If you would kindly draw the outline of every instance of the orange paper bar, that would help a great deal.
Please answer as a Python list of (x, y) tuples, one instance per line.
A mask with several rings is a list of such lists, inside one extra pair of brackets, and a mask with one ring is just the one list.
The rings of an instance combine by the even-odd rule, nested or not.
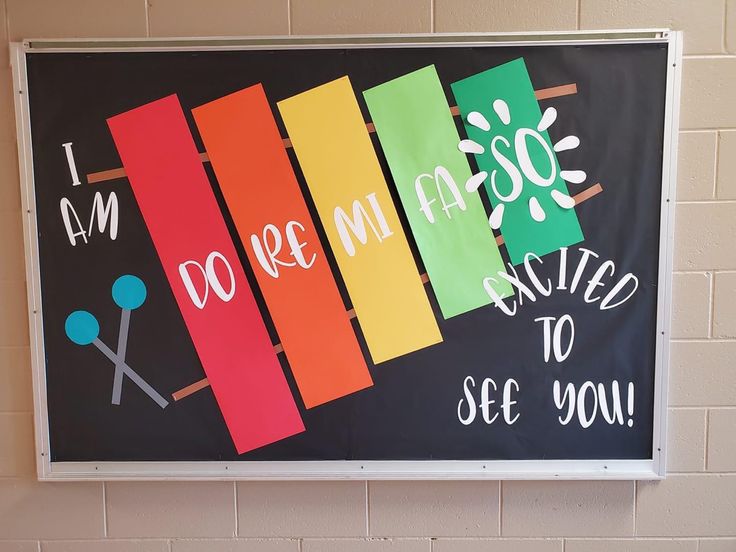
[(258, 84), (194, 109), (193, 113), (221, 189), (257, 279), (306, 407), (314, 407), (372, 385), (371, 377), (294, 174), (262, 86)]

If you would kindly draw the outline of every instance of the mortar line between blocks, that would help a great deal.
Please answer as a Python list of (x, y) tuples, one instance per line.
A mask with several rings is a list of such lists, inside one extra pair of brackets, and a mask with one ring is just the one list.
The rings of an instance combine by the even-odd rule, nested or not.
[(238, 537), (239, 535), (239, 520), (238, 505), (238, 501), (237, 482), (233, 482), (234, 497), (235, 529), (235, 536)]
[(736, 199), (703, 199), (701, 200), (688, 200), (676, 201), (676, 205), (686, 205), (699, 204), (703, 205), (722, 204), (736, 204)]
[(576, 24), (577, 30), (581, 30), (581, 8), (582, 0), (577, 0), (576, 3)]
[(672, 338), (669, 340), (673, 343), (732, 343), (736, 341), (735, 339), (731, 338)]
[(632, 537), (636, 538), (637, 534), (637, 513), (638, 491), (638, 481), (634, 479), (634, 492), (632, 514), (633, 518), (632, 529), (633, 529), (632, 533)]
[(662, 541), (671, 541), (682, 542), (695, 541), (699, 537), (687, 536), (659, 535), (649, 536), (643, 536), (607, 535), (589, 536), (575, 535), (577, 536), (557, 537), (526, 537), (522, 540), (556, 540), (563, 539), (568, 542), (593, 541), (603, 541), (605, 542), (613, 540), (619, 542), (625, 542), (627, 543), (637, 541), (641, 542)]
[(715, 297), (715, 278), (716, 276), (714, 272), (711, 272), (709, 282), (709, 304), (708, 327), (708, 338), (711, 339), (713, 338), (714, 321)]
[(716, 138), (714, 160), (714, 168), (713, 183), (712, 198), (717, 200), (718, 196), (717, 194), (718, 182), (718, 165), (719, 161), (720, 149), (720, 143), (721, 135), (719, 129), (716, 133)]
[(499, 480), (498, 483), (499, 487), (498, 512), (499, 510), (498, 517), (498, 534), (500, 538), (502, 535), (502, 531), (503, 509), (503, 481)]
[[(681, 476), (687, 476), (692, 478), (701, 477), (722, 477), (720, 476), (732, 477), (736, 476), (736, 471), (718, 471), (711, 471), (707, 472), (699, 471), (668, 471), (666, 475)], [(709, 535), (708, 538), (733, 538), (733, 535)]]
[(433, 34), (434, 33), (436, 29), (435, 17), (435, 13), (436, 5), (435, 7), (436, 0), (429, 0), (430, 4), (430, 30)]
[[(10, 42), (10, 30), (8, 14), (7, 1), (3, 1), (3, 13), (4, 19), (3, 23), (5, 30), (5, 32), (8, 43)], [(11, 58), (10, 47), (8, 53), (8, 57), (5, 61), (9, 67), (11, 64)], [(40, 551), (40, 540), (38, 544)]]
[(711, 132), (728, 131), (732, 131), (736, 130), (736, 127), (703, 127), (701, 128), (683, 128), (679, 129), (679, 133), (684, 133), (682, 134), (691, 133), (704, 133)]
[(668, 406), (668, 410), (681, 410), (685, 411), (690, 410), (703, 410), (707, 409), (716, 410), (732, 410), (736, 409), (736, 406), (728, 406), (718, 405), (714, 406), (704, 405), (671, 405), (673, 406)]
[(107, 495), (106, 488), (107, 482), (103, 481), (102, 484), (102, 489), (103, 523), (103, 534), (105, 538), (108, 538), (108, 530), (107, 507)]
[(367, 479), (365, 482), (365, 493), (366, 515), (366, 537), (370, 537), (371, 534), (370, 529), (370, 505), (369, 482)]
[[(728, 10), (728, 0), (723, 0), (722, 36), (722, 50), (724, 53), (728, 53), (727, 44), (727, 32)], [(699, 544), (698, 547), (699, 550)]]
[(716, 272), (716, 270), (701, 269), (701, 270), (672, 270), (673, 275), (707, 275), (711, 272)]
[(288, 35), (292, 35), (292, 4), (291, 0), (287, 0), (287, 31)]
[(705, 411), (705, 424), (704, 431), (705, 431), (704, 438), (704, 471), (708, 471), (708, 459), (709, 437), (709, 424), (710, 410), (708, 407)]
[(146, 36), (149, 37), (151, 36), (150, 31), (150, 20), (149, 7), (148, 0), (143, 0), (144, 3), (146, 32)]
[(714, 54), (687, 54), (683, 55), (683, 59), (731, 59), (736, 57), (736, 54), (730, 53), (716, 53)]

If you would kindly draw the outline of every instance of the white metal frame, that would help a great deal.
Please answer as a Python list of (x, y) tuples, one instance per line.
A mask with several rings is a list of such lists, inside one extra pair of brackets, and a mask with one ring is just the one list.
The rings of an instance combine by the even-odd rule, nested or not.
[[(660, 29), (585, 32), (513, 33), (297, 37), (150, 39), (113, 40), (101, 39), (79, 40), (26, 40), (11, 45), (17, 135), (24, 218), (24, 235), (33, 379), (35, 440), (38, 478), (42, 480), (156, 480), (381, 479), (660, 479), (665, 476), (665, 461), (672, 266), (674, 229), (676, 168), (683, 33)], [(32, 52), (85, 52), (224, 50), (307, 48), (350, 48), (423, 47), (585, 45), (611, 43), (668, 43), (668, 62), (665, 113), (658, 282), (653, 445), (652, 459), (635, 460), (389, 461), (316, 461), (271, 462), (249, 461), (215, 462), (51, 462), (48, 429), (42, 312), (31, 136), (25, 54)]]

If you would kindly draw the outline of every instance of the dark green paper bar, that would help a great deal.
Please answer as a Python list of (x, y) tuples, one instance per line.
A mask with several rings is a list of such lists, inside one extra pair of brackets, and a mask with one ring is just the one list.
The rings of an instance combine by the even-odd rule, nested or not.
[(466, 156), (458, 150), (459, 136), (441, 84), (434, 66), (429, 66), (367, 90), (363, 93), (413, 234), (443, 315), (446, 319), (492, 303), (482, 284), (486, 276), (495, 278), (494, 290), (502, 297), (513, 295), (510, 284), (498, 276), (498, 271), (505, 272), (502, 258), (487, 220), (487, 216), (478, 194), (465, 192), (465, 183), (472, 174)]
[[(502, 196), (511, 196), (512, 186), (509, 174), (491, 152), (491, 143), (497, 135), (505, 138), (496, 142), (496, 149), (519, 171), (523, 184), (521, 192), (516, 199), (503, 203), (492, 189), (490, 175), (484, 182), (494, 209), (504, 203), (501, 230), (512, 265), (523, 263), (526, 253), (533, 253), (541, 257), (562, 247), (572, 245), (584, 239), (574, 208), (562, 208), (552, 198), (553, 189), (569, 197), (568, 187), (560, 176), (560, 167), (547, 131), (536, 131), (542, 115), (523, 57), (515, 60), (451, 84), (468, 137), (482, 146), (485, 152), (475, 155), (479, 169), (491, 175), (496, 171), (496, 187)], [(550, 184), (543, 186), (535, 184), (520, 167), (515, 144), (515, 138), (519, 129), (531, 129), (546, 142), (547, 149), (528, 134), (524, 139), (528, 148), (529, 158), (535, 170), (543, 178), (552, 180)], [(472, 112), (480, 112), (490, 124), (490, 130), (486, 131), (469, 123), (467, 115)], [(502, 100), (507, 104), (510, 121), (504, 122), (493, 107), (496, 100)], [(536, 199), (546, 217), (540, 222), (533, 219), (530, 210), (532, 198)]]

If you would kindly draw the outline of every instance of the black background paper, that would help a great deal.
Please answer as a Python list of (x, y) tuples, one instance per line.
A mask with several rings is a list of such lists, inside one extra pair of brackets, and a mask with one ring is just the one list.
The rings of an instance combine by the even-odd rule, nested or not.
[[(52, 461), (407, 459), (651, 459), (659, 222), (667, 46), (645, 45), (288, 50), (119, 53), (33, 53), (27, 57), (40, 260), (50, 442)], [(571, 133), (582, 140), (579, 148), (557, 154), (562, 168), (587, 171), (587, 182), (567, 185), (572, 195), (600, 181), (605, 191), (575, 208), (586, 239), (568, 250), (568, 283), (584, 247), (595, 252), (575, 295), (563, 290), (522, 305), (512, 318), (490, 305), (444, 321), (429, 285), (427, 289), (445, 341), (440, 344), (370, 367), (375, 386), (310, 410), (304, 408), (284, 354), (279, 356), (307, 428), (302, 433), (238, 457), (209, 387), (162, 410), (126, 377), (120, 406), (110, 405), (113, 365), (95, 347), (74, 345), (64, 334), (64, 320), (74, 309), (90, 310), (101, 323), (100, 339), (115, 349), (121, 312), (111, 298), (111, 284), (122, 274), (138, 274), (149, 288), (146, 303), (132, 313), (126, 361), (165, 396), (205, 376), (126, 179), (73, 187), (62, 143), (71, 142), (80, 175), (121, 166), (105, 119), (175, 92), (179, 96), (199, 150), (203, 150), (190, 109), (261, 81), (284, 135), (275, 102), (347, 74), (368, 122), (361, 91), (430, 64), (435, 64), (450, 105), (455, 105), (449, 83), (523, 56), (535, 89), (576, 82), (578, 94), (540, 101), (541, 107), (556, 106), (559, 118), (549, 131), (553, 142)], [(552, 393), (553, 381), (604, 384), (609, 391), (614, 379), (622, 385), (624, 424), (607, 424), (600, 414), (587, 430), (574, 419), (561, 426)], [(457, 421), (464, 377), (493, 378), (500, 390), (509, 377), (518, 381), (518, 422), (485, 424), (480, 413), (468, 427)], [(94, 194), (116, 192), (121, 206), (118, 239), (93, 232), (87, 244), (70, 245), (58, 206), (63, 196), (70, 200), (87, 228)], [(611, 259), (617, 270), (604, 292), (629, 271), (640, 280), (636, 294), (620, 307), (603, 311), (583, 300), (584, 285), (601, 262)], [(542, 328), (535, 317), (572, 315), (576, 330), (573, 351), (564, 363), (544, 362)], [(274, 340), (278, 341), (208, 163), (206, 168)], [(535, 266), (539, 279), (556, 281), (560, 256), (553, 252)], [(293, 151), (288, 152), (327, 252), (331, 255)], [(636, 385), (633, 427), (627, 427), (626, 385)], [(376, 136), (371, 137), (402, 218), (401, 207)], [(424, 271), (406, 222), (402, 219), (419, 267)], [(349, 301), (332, 258), (330, 262), (349, 308)], [(268, 182), (253, 182), (254, 195)], [(353, 322), (365, 352), (358, 324)]]

